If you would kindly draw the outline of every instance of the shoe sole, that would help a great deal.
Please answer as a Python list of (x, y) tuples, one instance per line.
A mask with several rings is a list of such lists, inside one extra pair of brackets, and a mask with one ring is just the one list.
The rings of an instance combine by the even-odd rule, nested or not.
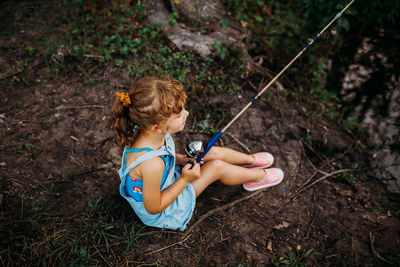
[(258, 167), (254, 167), (250, 169), (264, 169), (269, 167), (273, 165), (273, 161), (271, 164), (263, 166)]
[(251, 191), (249, 192), (255, 191), (266, 188), (274, 186), (279, 184), (283, 181), (284, 177), (283, 171), (282, 173), (283, 175), (281, 179), (276, 182), (272, 184), (270, 184), (263, 186), (255, 188), (247, 188), (244, 183), (242, 186), (243, 186), (243, 188), (247, 191)]
[(249, 167), (249, 165), (244, 165), (242, 166), (246, 168), (257, 169), (264, 169), (269, 167), (272, 166), (275, 160), (273, 156), (268, 152), (266, 152), (272, 156), (272, 162), (269, 164), (264, 166), (256, 167)]

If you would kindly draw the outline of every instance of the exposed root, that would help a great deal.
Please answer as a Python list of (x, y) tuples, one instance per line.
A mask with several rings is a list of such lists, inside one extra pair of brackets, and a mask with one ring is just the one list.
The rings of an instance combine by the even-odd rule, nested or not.
[(222, 206), (209, 211), (204, 214), (192, 225), (187, 229), (184, 235), (185, 237), (189, 235), (193, 230), (196, 227), (205, 219), (217, 212), (225, 210), (241, 202), (249, 199), (258, 195), (264, 191), (266, 189), (262, 189), (260, 190), (255, 192), (251, 194), (236, 200), (232, 202)]
[(371, 249), (375, 256), (379, 259), (389, 264), (393, 264), (393, 263), (379, 255), (376, 251), (374, 247), (374, 238), (372, 230), (369, 234), (370, 239), (370, 243)]

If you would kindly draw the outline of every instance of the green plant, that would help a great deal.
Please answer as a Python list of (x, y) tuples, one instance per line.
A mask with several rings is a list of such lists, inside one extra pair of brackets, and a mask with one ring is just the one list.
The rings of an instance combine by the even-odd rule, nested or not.
[(112, 221), (108, 217), (102, 215), (107, 213), (103, 205), (101, 198), (90, 200), (89, 201), (87, 209), (81, 215), (79, 221), (82, 232), (81, 239), (95, 242), (96, 246), (103, 242), (106, 246), (107, 251), (109, 251), (109, 239), (120, 239), (120, 237), (111, 232), (115, 227)]
[(71, 266), (84, 266), (88, 265), (91, 261), (91, 256), (90, 250), (85, 247), (80, 247), (82, 248), (76, 248), (73, 252), (72, 250), (71, 255), (75, 260), (75, 262), (71, 263)]
[(300, 252), (294, 252), (290, 250), (286, 253), (280, 256), (279, 258), (275, 257), (273, 258), (272, 262), (274, 266), (285, 267), (306, 267), (307, 263), (303, 262), (307, 259), (306, 258), (310, 256), (313, 251), (313, 249), (309, 249), (311, 250)]
[(122, 67), (124, 64), (123, 60), (119, 59), (115, 61), (115, 65), (118, 67)]
[(229, 25), (229, 23), (227, 19), (225, 17), (223, 20), (222, 18), (219, 22), (219, 23), (223, 28), (227, 28)]
[(133, 224), (133, 225), (126, 227), (128, 226), (124, 225), (123, 240), (126, 245), (126, 251), (128, 252), (130, 249), (131, 248), (138, 245), (140, 241), (140, 238), (146, 235), (145, 231), (144, 233), (144, 228), (142, 225), (141, 227), (136, 224)]
[(168, 20), (169, 24), (173, 27), (177, 24), (177, 18), (179, 18), (179, 14), (176, 12), (172, 12), (170, 18)]
[(221, 41), (217, 41), (215, 45), (215, 47), (216, 51), (222, 60), (223, 60), (227, 57), (228, 53), (228, 49), (223, 45)]
[(35, 54), (35, 50), (32, 46), (28, 46), (27, 45), (26, 50), (29, 56), (33, 56)]
[[(356, 181), (354, 177), (353, 171), (349, 170), (349, 171), (344, 172), (341, 176), (342, 181), (344, 181), (349, 184), (356, 183)], [(340, 163), (338, 163), (338, 167), (341, 169), (343, 169), (344, 168), (342, 164)], [(353, 168), (357, 168), (358, 167), (358, 163), (354, 163), (356, 164), (353, 164)]]
[[(216, 134), (218, 132), (218, 128), (217, 130), (207, 119), (203, 121), (198, 123), (197, 125), (200, 129), (200, 132), (203, 133), (212, 134)], [(208, 117), (209, 119), (209, 116)]]

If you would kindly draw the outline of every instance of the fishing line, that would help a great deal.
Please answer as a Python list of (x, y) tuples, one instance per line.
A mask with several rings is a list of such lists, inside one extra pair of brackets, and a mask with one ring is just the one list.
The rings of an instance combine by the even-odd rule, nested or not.
[(208, 141), (205, 150), (201, 141), (196, 141), (192, 142), (186, 146), (185, 150), (187, 155), (190, 157), (196, 158), (196, 162), (200, 162), (202, 159), (208, 152), (215, 143), (230, 126), (251, 106), (271, 85), (292, 65), (320, 36), (326, 29), (340, 17), (350, 6), (355, 0), (351, 0), (340, 12), (338, 12), (335, 16), (325, 27), (312, 38), (311, 38), (305, 47), (284, 67), (253, 99), (232, 119), (227, 125)]

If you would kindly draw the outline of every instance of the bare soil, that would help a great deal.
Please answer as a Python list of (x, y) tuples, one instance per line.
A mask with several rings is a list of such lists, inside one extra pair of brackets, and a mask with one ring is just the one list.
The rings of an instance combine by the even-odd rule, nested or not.
[[(399, 196), (388, 192), (378, 178), (382, 170), (378, 170), (372, 156), (367, 153), (366, 144), (351, 132), (345, 131), (336, 120), (326, 119), (309, 123), (298, 106), (279, 97), (282, 92), (272, 89), (276, 98), (257, 102), (222, 138), (219, 144), (245, 152), (269, 151), (276, 157), (275, 165), (285, 171), (285, 180), (279, 185), (254, 194), (244, 191), (241, 186), (227, 187), (218, 183), (211, 186), (198, 198), (195, 213), (186, 232), (168, 231), (142, 226), (127, 203), (118, 194), (119, 179), (117, 173), (120, 163), (121, 149), (115, 145), (111, 119), (110, 103), (118, 84), (129, 84), (131, 80), (116, 67), (102, 65), (89, 58), (84, 64), (90, 68), (90, 79), (97, 81), (89, 87), (71, 61), (72, 70), (61, 74), (49, 71), (49, 63), (38, 54), (37, 58), (28, 61), (23, 71), (14, 70), (11, 65), (25, 60), (25, 47), (41, 36), (18, 18), (28, 10), (11, 9), (11, 18), (2, 17), (2, 29), (7, 23), (23, 30), (11, 37), (0, 33), (0, 60), (1, 64), (0, 97), (0, 213), (0, 261), (3, 266), (28, 265), (60, 265), (78, 261), (72, 252), (78, 247), (64, 237), (84, 238), (85, 231), (76, 229), (82, 220), (89, 224), (101, 219), (112, 225), (111, 233), (117, 235), (126, 231), (126, 227), (137, 227), (137, 245), (127, 248), (121, 238), (106, 238), (85, 245), (95, 261), (89, 261), (85, 265), (96, 265), (197, 266), (262, 266), (278, 264), (285, 254), (293, 253), (296, 264), (301, 262), (316, 266), (398, 266), (400, 261), (400, 243)], [(235, 115), (255, 94), (253, 88), (246, 88), (238, 95), (192, 95), (189, 105), (191, 114), (185, 131), (174, 136), (178, 151), (182, 152), (185, 143), (198, 139), (207, 141), (211, 135), (200, 133), (197, 124), (208, 109)], [(90, 210), (92, 201), (99, 199), (104, 212), (81, 219)], [(224, 125), (225, 121), (216, 122), (217, 129)], [(58, 241), (73, 245), (56, 246)], [(300, 257), (312, 248), (309, 257)], [(215, 213), (201, 217), (215, 208)]]

